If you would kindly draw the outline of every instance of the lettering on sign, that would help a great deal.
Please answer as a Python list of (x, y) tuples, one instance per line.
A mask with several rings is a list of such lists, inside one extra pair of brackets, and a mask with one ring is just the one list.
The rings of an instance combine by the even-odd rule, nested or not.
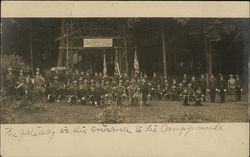
[(84, 39), (83, 42), (83, 46), (86, 47), (112, 47), (113, 45), (113, 39), (111, 38), (99, 38), (97, 39)]

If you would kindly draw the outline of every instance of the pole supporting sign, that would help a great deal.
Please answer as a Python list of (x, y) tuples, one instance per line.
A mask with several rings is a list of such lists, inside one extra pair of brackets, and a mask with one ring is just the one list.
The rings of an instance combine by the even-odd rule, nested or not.
[(83, 47), (91, 48), (92, 47), (112, 47), (113, 45), (113, 39), (111, 38), (89, 38), (87, 39), (83, 39)]

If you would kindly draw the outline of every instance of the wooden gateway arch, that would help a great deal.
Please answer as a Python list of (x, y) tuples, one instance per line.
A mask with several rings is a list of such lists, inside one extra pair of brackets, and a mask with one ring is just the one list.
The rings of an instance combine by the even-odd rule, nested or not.
[(107, 61), (109, 65), (114, 64), (114, 57), (117, 52), (119, 68), (122, 73), (126, 72), (127, 73), (129, 72), (128, 59), (128, 54), (133, 52), (134, 47), (134, 43), (127, 33), (127, 19), (121, 19), (93, 18), (88, 18), (86, 19), (61, 19), (61, 35), (55, 40), (59, 42), (59, 52), (57, 66), (65, 66), (68, 68), (74, 68), (74, 63), (78, 65), (80, 71), (84, 71), (89, 70), (92, 72), (101, 72), (100, 68), (103, 62), (102, 63), (103, 53), (107, 54)]

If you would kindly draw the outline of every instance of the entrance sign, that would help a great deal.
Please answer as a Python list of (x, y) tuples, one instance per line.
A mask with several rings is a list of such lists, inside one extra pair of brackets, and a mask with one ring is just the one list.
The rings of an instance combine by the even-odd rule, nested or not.
[(113, 45), (113, 39), (111, 38), (96, 38), (94, 39), (84, 39), (83, 42), (83, 46), (86, 47), (112, 47)]

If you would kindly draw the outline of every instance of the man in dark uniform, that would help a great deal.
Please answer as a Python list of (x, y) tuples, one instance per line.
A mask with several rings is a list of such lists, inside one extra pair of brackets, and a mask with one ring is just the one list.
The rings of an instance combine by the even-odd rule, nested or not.
[(95, 84), (93, 79), (91, 79), (89, 89), (89, 102), (92, 106), (93, 105), (95, 104), (94, 95), (95, 88)]
[(202, 106), (202, 102), (204, 102), (205, 96), (206, 95), (203, 95), (200, 87), (198, 87), (195, 93), (195, 104), (194, 105), (198, 106)]
[(96, 83), (94, 91), (94, 105), (97, 106), (102, 106), (103, 105), (102, 100), (104, 92), (104, 90), (102, 86), (100, 85), (99, 81), (96, 81)]
[(142, 83), (140, 87), (140, 91), (142, 95), (142, 100), (141, 100), (144, 106), (145, 105), (149, 105), (150, 99), (151, 98), (150, 91), (151, 88), (150, 85), (149, 81), (148, 84), (144, 78), (142, 81)]
[(226, 84), (224, 80), (223, 75), (220, 75), (220, 77), (218, 83), (218, 89), (217, 90), (220, 96), (221, 102), (222, 103), (226, 102), (225, 101), (226, 86)]
[(140, 97), (140, 89), (138, 85), (136, 84), (134, 78), (133, 80), (132, 78), (131, 83), (129, 86), (129, 93), (128, 91), (129, 95), (128, 94), (129, 98), (129, 102), (132, 104), (130, 105), (139, 105)]
[(235, 85), (235, 89), (236, 101), (241, 101), (241, 97), (242, 87), (242, 83), (239, 76), (240, 75), (236, 75)]
[(169, 99), (169, 94), (170, 90), (169, 92), (169, 86), (168, 81), (166, 78), (164, 81), (162, 92), (163, 99), (165, 100)]
[(194, 98), (195, 94), (195, 92), (192, 87), (192, 84), (190, 83), (189, 82), (188, 87), (184, 87), (183, 91), (181, 95), (183, 98), (183, 105), (186, 106), (191, 105), (190, 101), (191, 102)]
[(151, 92), (152, 98), (153, 100), (157, 100), (158, 95), (157, 92), (157, 86), (159, 83), (159, 79), (158, 79), (156, 74), (154, 71), (153, 76), (151, 80), (152, 87)]
[(235, 84), (236, 80), (233, 78), (233, 74), (230, 74), (229, 77), (230, 77), (228, 81), (228, 90), (229, 96), (230, 94), (233, 98), (234, 100), (235, 98), (235, 92), (236, 82)]
[(34, 78), (34, 82), (35, 92), (36, 100), (41, 101), (46, 91), (45, 85), (45, 81), (41, 73), (40, 74), (40, 70), (38, 67), (36, 70), (36, 74)]
[(78, 101), (78, 84), (77, 80), (75, 80), (68, 86), (69, 90), (68, 88), (69, 92), (68, 99), (68, 103), (73, 104), (77, 104), (78, 103), (77, 99)]
[(121, 84), (123, 83), (122, 80), (119, 80), (119, 84), (118, 85), (115, 89), (116, 102), (117, 106), (118, 106), (122, 107), (124, 104), (124, 102), (122, 102), (122, 99), (123, 101), (126, 94), (125, 93), (125, 87)]
[(196, 82), (195, 76), (192, 76), (191, 79), (190, 83), (192, 84), (192, 88), (196, 91), (198, 87), (199, 86), (197, 80)]
[(180, 96), (182, 93), (184, 88), (182, 83), (179, 83), (177, 89), (177, 100), (181, 100), (181, 96)]
[(208, 89), (209, 89), (210, 97), (210, 102), (215, 102), (216, 94), (216, 86), (217, 84), (216, 79), (215, 79), (213, 74), (212, 74), (209, 80)]
[(187, 74), (183, 74), (183, 76), (182, 83), (183, 87), (187, 87), (188, 85), (188, 81)]
[(107, 107), (108, 106), (112, 105), (113, 97), (113, 89), (111, 85), (110, 84), (109, 80), (106, 80), (105, 83), (104, 90), (104, 94), (105, 98), (104, 103)]
[(24, 86), (26, 78), (23, 73), (23, 71), (21, 68), (19, 75), (17, 79), (17, 88), (16, 86), (17, 94), (18, 98), (22, 98), (25, 94), (25, 91)]
[(177, 99), (177, 86), (178, 86), (176, 81), (174, 78), (171, 86), (171, 96), (173, 101), (176, 101)]
[(202, 94), (206, 96), (206, 92), (207, 86), (206, 79), (204, 74), (202, 74), (200, 79), (199, 82), (199, 87), (201, 88)]
[(8, 70), (8, 74), (7, 74), (5, 79), (6, 83), (5, 82), (6, 86), (6, 92), (8, 96), (10, 96), (11, 99), (13, 99), (15, 94), (16, 80), (16, 78), (14, 74), (13, 75), (13, 71), (12, 67), (9, 67)]

